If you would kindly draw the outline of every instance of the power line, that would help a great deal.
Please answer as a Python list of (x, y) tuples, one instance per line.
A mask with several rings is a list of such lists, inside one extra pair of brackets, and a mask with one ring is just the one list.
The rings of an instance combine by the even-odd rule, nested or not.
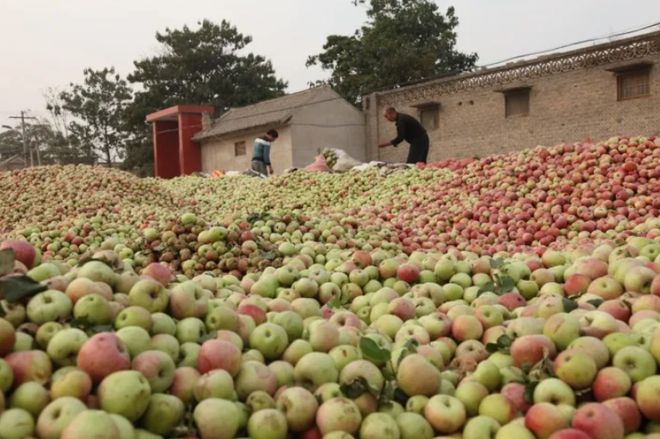
[(649, 29), (660, 25), (660, 21), (652, 24), (637, 28), (605, 36), (592, 38), (566, 44), (552, 48), (528, 53), (508, 58), (502, 60), (479, 66), (478, 68), (486, 68), (490, 67), (517, 59), (559, 50), (569, 47), (599, 41), (599, 40), (616, 38)]

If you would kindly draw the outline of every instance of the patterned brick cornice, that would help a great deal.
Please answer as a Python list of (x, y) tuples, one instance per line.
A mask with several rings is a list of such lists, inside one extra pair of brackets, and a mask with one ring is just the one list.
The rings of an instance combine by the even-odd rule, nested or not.
[(640, 36), (558, 54), (547, 55), (539, 58), (479, 71), (461, 74), (446, 78), (433, 80), (423, 83), (377, 93), (378, 103), (382, 105), (391, 105), (401, 102), (422, 102), (431, 100), (440, 95), (450, 94), (471, 89), (500, 87), (508, 83), (560, 73), (638, 59), (660, 52), (660, 31)]

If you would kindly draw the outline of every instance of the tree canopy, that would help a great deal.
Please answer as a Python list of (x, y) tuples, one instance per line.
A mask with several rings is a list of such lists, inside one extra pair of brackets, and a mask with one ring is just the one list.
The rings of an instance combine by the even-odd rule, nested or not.
[(354, 103), (360, 102), (362, 96), (374, 91), (445, 74), (469, 70), (474, 67), (478, 55), (461, 53), (456, 48), (456, 27), (460, 24), (453, 7), (448, 8), (444, 15), (440, 12), (437, 4), (430, 0), (353, 0), (356, 5), (368, 4), (366, 23), (352, 35), (328, 35), (322, 53), (308, 57), (307, 65), (318, 65), (332, 73), (327, 82), (348, 100)]
[(115, 72), (114, 68), (106, 68), (99, 70), (93, 70), (88, 68), (84, 70), (84, 79), (82, 84), (70, 84), (69, 89), (60, 93), (61, 106), (47, 108), (55, 113), (67, 111), (73, 116), (68, 126), (68, 130), (75, 143), (79, 145), (85, 162), (96, 163), (100, 158), (109, 165), (124, 157), (126, 135), (121, 118), (132, 98), (132, 91), (125, 79)]
[(146, 164), (150, 166), (152, 159), (150, 132), (144, 121), (146, 114), (169, 106), (186, 103), (213, 105), (218, 116), (232, 107), (246, 105), (282, 95), (287, 85), (285, 81), (277, 78), (271, 62), (262, 56), (244, 51), (253, 39), (242, 34), (225, 19), (219, 25), (204, 19), (195, 30), (185, 26), (181, 30), (167, 28), (164, 33), (156, 33), (156, 39), (162, 46), (158, 55), (133, 62), (136, 68), (127, 79), (138, 87), (134, 100), (126, 111), (126, 124), (132, 134), (127, 153), (126, 167), (130, 169)]

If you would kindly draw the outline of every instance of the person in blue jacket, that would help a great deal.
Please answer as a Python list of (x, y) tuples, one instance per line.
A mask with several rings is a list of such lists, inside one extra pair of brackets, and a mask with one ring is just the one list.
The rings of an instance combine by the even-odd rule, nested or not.
[(270, 160), (270, 152), (271, 144), (278, 138), (279, 134), (276, 129), (271, 129), (263, 136), (257, 138), (254, 143), (252, 156), (251, 167), (252, 170), (266, 176), (273, 174), (273, 169)]

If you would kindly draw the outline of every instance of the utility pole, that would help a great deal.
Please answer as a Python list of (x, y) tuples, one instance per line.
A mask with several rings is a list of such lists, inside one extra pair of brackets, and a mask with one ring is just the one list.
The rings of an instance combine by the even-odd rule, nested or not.
[(28, 149), (26, 131), (26, 127), (25, 120), (30, 119), (37, 120), (37, 117), (26, 116), (26, 111), (21, 111), (19, 116), (10, 116), (9, 119), (20, 119), (21, 121), (22, 138), (23, 144), (23, 155), (26, 165), (27, 166), (30, 161), (30, 156), (28, 153)]

